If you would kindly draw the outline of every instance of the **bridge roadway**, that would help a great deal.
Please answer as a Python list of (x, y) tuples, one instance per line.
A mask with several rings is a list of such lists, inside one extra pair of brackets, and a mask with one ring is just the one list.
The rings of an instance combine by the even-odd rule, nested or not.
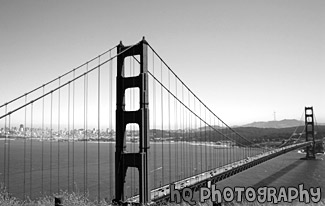
[[(210, 187), (210, 185), (234, 175), (245, 170), (269, 160), (278, 156), (286, 153), (312, 144), (312, 140), (307, 142), (299, 143), (279, 148), (259, 154), (255, 156), (245, 158), (245, 159), (234, 162), (212, 170), (207, 171), (185, 179), (173, 183), (176, 189), (181, 191), (183, 188), (187, 187), (193, 189), (197, 191), (202, 187)], [(151, 190), (151, 200), (156, 203), (166, 202), (169, 201), (170, 195), (169, 196), (170, 189), (170, 185), (164, 185), (164, 186)], [(139, 202), (139, 197), (138, 195), (128, 198), (125, 202), (134, 203)]]

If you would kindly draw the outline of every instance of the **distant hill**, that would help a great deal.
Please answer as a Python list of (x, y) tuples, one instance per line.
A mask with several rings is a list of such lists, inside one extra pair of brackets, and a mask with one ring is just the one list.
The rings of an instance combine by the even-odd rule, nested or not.
[[(297, 138), (303, 130), (303, 125), (296, 130), (296, 126), (293, 127), (277, 128), (269, 128), (247, 127), (237, 127), (233, 128), (236, 132), (244, 137), (249, 140), (256, 143), (270, 141), (274, 141), (281, 142), (282, 140), (287, 139), (296, 131), (294, 138)], [(187, 141), (217, 141), (224, 140), (223, 136), (211, 131), (213, 130), (209, 127), (200, 127), (202, 128), (187, 130), (171, 130), (149, 129), (149, 135), (151, 139), (155, 138), (158, 142), (162, 136), (166, 140), (171, 138), (171, 140), (176, 141), (186, 140)], [(325, 138), (325, 126), (319, 125), (315, 129), (317, 130), (316, 139)], [(216, 128), (219, 132), (228, 135), (233, 134), (229, 129), (218, 127), (220, 129)], [(304, 139), (304, 136), (301, 138)]]
[(215, 125), (210, 125), (212, 126), (208, 126), (200, 127), (197, 129), (198, 131), (203, 130), (211, 130), (218, 129), (222, 129), (222, 127)]
[(265, 128), (282, 128), (295, 127), (304, 125), (304, 121), (299, 121), (295, 119), (283, 119), (285, 120), (275, 121), (269, 121), (265, 122), (259, 121), (261, 122), (255, 122), (241, 126), (242, 127), (248, 127)]

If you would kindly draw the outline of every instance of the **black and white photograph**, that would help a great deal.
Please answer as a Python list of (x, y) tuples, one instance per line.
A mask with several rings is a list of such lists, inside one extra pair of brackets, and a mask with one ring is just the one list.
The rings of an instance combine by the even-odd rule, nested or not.
[(56, 206), (163, 205), (235, 206), (242, 205), (325, 205), (325, 0), (244, 0), (168, 1), (56, 0), (0, 0), (0, 205)]

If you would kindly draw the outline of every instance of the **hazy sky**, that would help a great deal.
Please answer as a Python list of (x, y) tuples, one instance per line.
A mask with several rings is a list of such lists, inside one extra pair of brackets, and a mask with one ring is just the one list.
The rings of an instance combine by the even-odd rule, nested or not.
[(173, 1), (83, 1), (79, 0), (71, 1), (27, 0), (29, 1), (0, 0), (0, 104), (26, 92), (62, 74), (123, 41), (125, 45), (137, 43), (144, 35), (147, 40), (186, 84), (220, 117), (227, 123), (231, 125), (249, 123), (253, 121), (272, 121), (274, 110), (278, 119), (299, 119), (305, 106), (313, 106), (318, 122), (325, 122), (325, 0), (258, 0)]

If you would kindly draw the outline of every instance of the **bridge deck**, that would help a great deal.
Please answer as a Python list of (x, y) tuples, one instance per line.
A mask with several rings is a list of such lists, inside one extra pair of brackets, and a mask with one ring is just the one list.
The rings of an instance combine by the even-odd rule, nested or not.
[[(228, 164), (218, 168), (204, 172), (188, 178), (173, 183), (171, 183), (175, 185), (175, 189), (180, 190), (186, 187), (194, 189), (196, 191), (202, 187), (209, 187), (210, 185), (227, 178), (238, 173), (269, 160), (278, 156), (286, 153), (306, 146), (312, 144), (312, 141), (308, 141), (275, 149), (261, 154)], [(170, 190), (170, 185), (164, 185), (164, 186), (151, 190), (151, 200), (155, 202), (161, 202), (168, 201)], [(127, 202), (139, 202), (139, 195), (127, 199)]]

